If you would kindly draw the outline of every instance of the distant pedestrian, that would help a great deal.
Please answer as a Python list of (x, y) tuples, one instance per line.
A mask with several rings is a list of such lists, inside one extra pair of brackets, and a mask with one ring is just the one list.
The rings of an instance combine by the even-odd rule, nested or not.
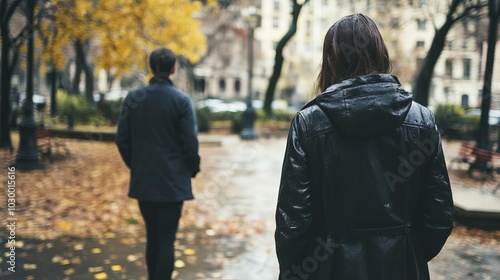
[(185, 93), (177, 89), (169, 78), (175, 71), (176, 55), (170, 50), (163, 47), (152, 52), (150, 56), (150, 67), (154, 75), (148, 85), (130, 91), (124, 101), (119, 120), (116, 141), (120, 153), (125, 163), (130, 169), (130, 183), (129, 196), (138, 200), (140, 211), (144, 219), (147, 233), (146, 262), (150, 280), (170, 279), (174, 268), (174, 243), (183, 204), (183, 201), (193, 199), (191, 180), (199, 171), (200, 158), (198, 154), (198, 143), (194, 109), (191, 98)]
[(373, 21), (361, 13), (340, 18), (328, 31), (324, 41), (322, 66), (317, 81), (318, 95), (297, 113), (292, 122), (283, 164), (277, 207), (275, 241), (280, 270), (280, 279), (390, 280), (429, 279), (428, 262), (439, 253), (453, 228), (452, 212), (453, 208), (452, 194), (439, 134), (430, 110), (412, 101), (412, 95), (403, 89), (396, 76), (389, 74), (391, 68), (388, 53), (380, 33)]

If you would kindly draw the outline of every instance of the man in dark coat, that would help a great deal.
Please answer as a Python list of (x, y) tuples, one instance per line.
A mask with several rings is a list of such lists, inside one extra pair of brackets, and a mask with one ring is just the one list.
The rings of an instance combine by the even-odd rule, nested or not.
[(185, 93), (177, 89), (169, 78), (175, 71), (176, 55), (170, 50), (163, 47), (152, 52), (150, 56), (150, 67), (154, 75), (149, 84), (130, 91), (124, 101), (120, 116), (116, 138), (116, 144), (125, 163), (130, 169), (130, 183), (129, 196), (138, 200), (140, 210), (145, 222), (147, 233), (146, 259), (149, 279), (170, 279), (173, 270), (174, 258), (174, 243), (182, 208), (183, 201), (193, 199), (191, 184), (191, 179), (199, 172), (200, 158), (198, 154), (198, 143), (194, 109), (191, 98)]

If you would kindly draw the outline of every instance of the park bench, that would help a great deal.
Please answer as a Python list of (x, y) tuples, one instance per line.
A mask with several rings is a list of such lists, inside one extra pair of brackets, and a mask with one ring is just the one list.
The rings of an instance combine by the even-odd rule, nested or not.
[(468, 172), (471, 177), (474, 170), (477, 170), (481, 172), (490, 177), (493, 175), (494, 168), (493, 165), (493, 152), (488, 150), (482, 149), (475, 147), (472, 152), (475, 157), (475, 159), (471, 162), (470, 163)]
[(39, 152), (42, 156), (47, 156), (51, 159), (53, 148), (57, 149), (62, 148), (67, 156), (68, 154), (69, 156), (69, 151), (64, 143), (62, 143), (51, 137), (51, 131), (45, 128), (41, 128), (36, 130), (37, 147)]
[(458, 156), (454, 158), (451, 160), (450, 169), (452, 169), (454, 163), (462, 164), (464, 163), (469, 164), (474, 160), (473, 155), (474, 147), (474, 143), (472, 142), (462, 142), (460, 146)]

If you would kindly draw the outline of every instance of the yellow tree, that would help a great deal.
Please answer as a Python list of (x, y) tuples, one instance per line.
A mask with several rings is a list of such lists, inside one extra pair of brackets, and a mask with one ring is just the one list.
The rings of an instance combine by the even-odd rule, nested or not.
[[(91, 57), (97, 69), (102, 69), (113, 72), (115, 76), (119, 76), (133, 69), (147, 69), (147, 56), (151, 50), (161, 46), (170, 48), (175, 52), (185, 57), (195, 64), (206, 49), (206, 40), (204, 35), (199, 31), (200, 21), (194, 18), (193, 14), (200, 11), (203, 5), (200, 1), (182, 0), (112, 0), (106, 1), (84, 0), (52, 0), (49, 4), (53, 7), (52, 28), (46, 28), (52, 31), (53, 39), (46, 47), (44, 56), (49, 65), (56, 63), (64, 63), (63, 47), (69, 43), (73, 44), (76, 58), (76, 72), (73, 89), (77, 92), (79, 81), (79, 66), (85, 71), (86, 80), (93, 77), (93, 69), (87, 58), (92, 47)], [(86, 93), (87, 99), (91, 100), (94, 85), (86, 81)], [(208, 5), (215, 6), (217, 1), (208, 1)]]
[[(67, 49), (71, 42), (71, 38), (68, 33), (59, 32), (54, 23), (59, 19), (55, 19), (55, 21), (49, 20), (42, 20), (39, 26), (37, 45), (42, 47), (40, 57), (41, 60), (40, 67), (41, 72), (49, 76), (51, 87), (51, 93), (50, 112), (52, 116), (55, 116), (57, 112), (57, 100), (56, 96), (57, 90), (57, 81), (59, 73), (65, 68), (67, 61)], [(46, 9), (46, 15), (53, 18), (53, 9)], [(50, 70), (46, 70), (48, 66)]]
[[(90, 101), (94, 100), (92, 97), (94, 85), (94, 74), (93, 68), (87, 59), (87, 55), (91, 45), (91, 40), (95, 38), (94, 34), (96, 26), (94, 14), (96, 9), (97, 1), (91, 0), (53, 0), (46, 4), (51, 6), (52, 12), (49, 18), (52, 22), (53, 26), (52, 30), (57, 34), (56, 40), (47, 45), (47, 50), (52, 53), (62, 52), (61, 48), (65, 46), (69, 40), (74, 49), (74, 55), (76, 68), (73, 80), (72, 91), (76, 93), (79, 88), (81, 72), (85, 72), (85, 97)], [(55, 59), (61, 59), (60, 55)], [(62, 55), (62, 57), (67, 57), (67, 55)]]
[[(145, 0), (138, 3), (133, 0), (114, 0), (112, 1), (100, 1), (95, 15), (99, 26), (105, 27), (96, 29), (99, 42), (99, 50), (96, 59), (97, 67), (114, 73), (117, 77), (135, 68), (147, 69), (147, 55), (154, 49), (160, 47), (168, 47), (178, 54), (183, 56), (193, 63), (198, 61), (206, 48), (206, 38), (199, 30), (201, 22), (193, 17), (193, 13), (201, 11), (202, 5), (199, 1), (181, 0)], [(208, 5), (215, 5), (214, 1)]]

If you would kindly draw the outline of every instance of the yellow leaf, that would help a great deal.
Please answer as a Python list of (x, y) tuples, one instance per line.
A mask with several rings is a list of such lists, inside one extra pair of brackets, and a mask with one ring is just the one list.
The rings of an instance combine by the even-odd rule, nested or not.
[(184, 261), (180, 260), (176, 260), (174, 264), (174, 267), (177, 268), (184, 268), (185, 266), (185, 265)]
[(68, 275), (67, 276), (71, 275), (75, 273), (75, 270), (72, 268), (70, 268), (64, 271), (64, 275)]
[(187, 248), (188, 249), (184, 249), (183, 253), (185, 254), (183, 255), (189, 255), (187, 256), (191, 255), (195, 255), (196, 254), (196, 250), (195, 249), (191, 249)]
[(100, 279), (98, 280), (104, 279), (108, 279), (108, 277), (106, 273), (104, 272), (100, 272), (102, 273), (95, 274), (94, 277), (96, 279)]
[(53, 257), (52, 260), (53, 263), (60, 263), (63, 259), (61, 256), (57, 255)]
[(55, 220), (54, 225), (57, 227), (63, 230), (71, 230), (73, 226), (71, 222), (67, 221), (56, 221)]
[(60, 264), (63, 265), (69, 265), (70, 264), (70, 260), (66, 259), (64, 259), (60, 261)]
[(112, 271), (121, 271), (122, 269), (121, 265), (112, 265), (111, 267)]
[(99, 248), (94, 248), (90, 251), (94, 254), (100, 254), (101, 253), (101, 249)]
[(98, 272), (102, 272), (103, 271), (103, 267), (101, 266), (97, 267), (89, 267), (89, 272), (94, 273)]
[(37, 269), (37, 265), (35, 264), (31, 264), (25, 263), (24, 265), (23, 263), (23, 268), (26, 270), (32, 270)]

